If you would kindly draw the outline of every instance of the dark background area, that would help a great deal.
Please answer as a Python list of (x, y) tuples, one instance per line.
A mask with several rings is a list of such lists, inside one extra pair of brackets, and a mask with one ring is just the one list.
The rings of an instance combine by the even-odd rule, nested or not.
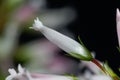
[[(108, 61), (109, 64), (112, 69), (119, 75), (120, 75), (118, 69), (120, 66), (120, 54), (117, 49), (118, 43), (118, 41), (116, 29), (116, 8), (119, 8), (120, 10), (120, 0), (47, 0), (47, 8), (54, 9), (62, 8), (66, 6), (70, 6), (71, 7), (75, 10), (77, 14), (77, 18), (71, 23), (67, 26), (68, 30), (72, 32), (76, 38), (77, 41), (78, 34), (80, 36), (83, 42), (90, 51), (95, 51), (96, 55), (96, 58), (101, 61)], [(21, 42), (22, 44), (22, 41), (25, 42), (25, 40), (22, 40), (23, 37), (28, 37), (24, 39), (29, 39), (29, 40), (37, 37), (41, 37), (38, 35), (30, 37), (26, 34), (26, 36), (24, 32), (22, 36), (21, 34)]]
[(117, 74), (119, 74), (118, 69), (119, 66), (120, 68), (120, 54), (117, 49), (116, 47), (118, 46), (118, 42), (116, 28), (116, 8), (120, 8), (120, 1), (118, 0), (47, 0), (48, 4), (48, 6), (47, 7), (52, 9), (53, 8), (61, 8), (65, 6), (70, 6), (74, 8), (77, 13), (77, 19), (73, 22), (67, 26), (68, 29), (73, 32), (76, 37), (76, 41), (77, 40), (77, 36), (79, 35), (84, 43), (91, 51), (95, 51), (96, 53), (96, 58), (101, 61), (105, 61), (107, 60), (110, 66)]

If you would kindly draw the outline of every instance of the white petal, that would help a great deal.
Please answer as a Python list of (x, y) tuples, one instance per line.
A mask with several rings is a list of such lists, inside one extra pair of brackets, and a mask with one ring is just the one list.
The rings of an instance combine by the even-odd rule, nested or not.
[(16, 71), (13, 69), (9, 69), (8, 72), (12, 75), (17, 75)]
[(24, 70), (20, 64), (18, 66), (18, 72), (20, 73), (24, 73)]
[(27, 76), (29, 80), (32, 80), (32, 76), (30, 75), (29, 71), (26, 71), (26, 76)]
[(119, 45), (120, 47), (120, 12), (117, 8), (117, 10), (116, 14), (117, 12), (116, 16), (117, 28), (117, 32)]

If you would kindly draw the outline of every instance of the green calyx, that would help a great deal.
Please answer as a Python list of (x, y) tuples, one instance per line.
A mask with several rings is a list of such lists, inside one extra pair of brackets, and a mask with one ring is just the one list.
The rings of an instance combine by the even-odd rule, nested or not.
[(81, 48), (85, 51), (83, 53), (71, 52), (69, 54), (74, 57), (78, 59), (85, 60), (86, 61), (90, 61), (94, 58), (93, 57), (90, 52), (85, 46), (81, 40), (79, 36), (78, 35), (79, 42), (80, 40), (80, 45), (83, 47)]
[(79, 54), (79, 53), (70, 52), (69, 54), (74, 57), (78, 59), (84, 60), (86, 61), (90, 61), (94, 58), (90, 55), (84, 56)]

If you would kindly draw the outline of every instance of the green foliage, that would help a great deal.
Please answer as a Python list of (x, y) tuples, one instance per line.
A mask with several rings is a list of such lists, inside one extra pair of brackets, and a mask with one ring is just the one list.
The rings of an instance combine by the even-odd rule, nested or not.
[(1, 69), (0, 71), (0, 80), (5, 80), (5, 73), (4, 75)]
[(17, 63), (25, 64), (30, 61), (31, 57), (28, 53), (29, 53), (29, 50), (27, 48), (23, 47), (19, 49), (18, 49), (16, 53), (14, 54), (13, 59), (14, 57), (14, 62)]

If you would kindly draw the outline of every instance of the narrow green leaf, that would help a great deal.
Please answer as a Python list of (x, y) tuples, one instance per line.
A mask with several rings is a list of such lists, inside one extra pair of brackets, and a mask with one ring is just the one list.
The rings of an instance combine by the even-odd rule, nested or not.
[(85, 48), (85, 46), (82, 41), (79, 35), (78, 38), (78, 39), (81, 45), (83, 45)]
[(120, 78), (109, 66), (107, 61), (105, 61), (104, 65), (103, 65), (106, 71), (113, 79), (116, 78), (119, 80)]
[(120, 53), (120, 47), (117, 47), (117, 48)]

